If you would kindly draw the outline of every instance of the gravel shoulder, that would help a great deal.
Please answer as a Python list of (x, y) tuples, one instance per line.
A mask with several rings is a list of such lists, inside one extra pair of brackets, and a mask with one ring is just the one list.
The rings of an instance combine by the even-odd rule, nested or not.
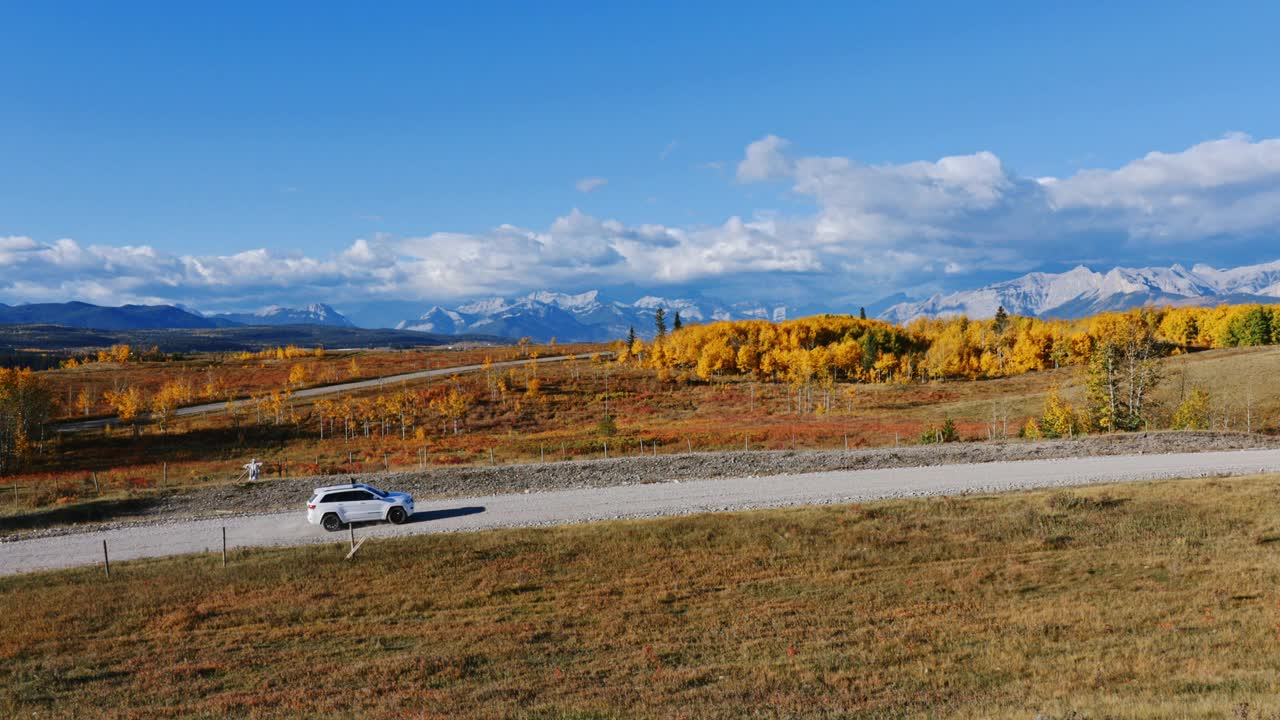
[(0, 542), (205, 518), (223, 518), (274, 513), (300, 508), (315, 487), (353, 481), (412, 493), (418, 501), (578, 489), (601, 488), (681, 481), (792, 475), (826, 472), (919, 467), (1066, 458), (1118, 456), (1280, 448), (1280, 438), (1236, 433), (1188, 432), (1157, 432), (1091, 436), (1073, 440), (981, 442), (843, 451), (766, 451), (695, 453), (512, 465), (439, 468), (419, 471), (299, 478), (212, 486), (131, 503), (107, 520), (46, 526), (20, 525), (21, 517), (0, 519)]

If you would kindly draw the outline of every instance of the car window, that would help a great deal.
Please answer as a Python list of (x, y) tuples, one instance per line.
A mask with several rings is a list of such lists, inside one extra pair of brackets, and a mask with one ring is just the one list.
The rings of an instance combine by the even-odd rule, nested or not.
[(345, 502), (369, 500), (375, 497), (370, 493), (364, 490), (347, 490), (345, 491), (333, 492), (326, 494), (320, 502), (324, 503)]
[(365, 489), (377, 496), (383, 498), (387, 497), (387, 493), (383, 491), (376, 488), (370, 487), (366, 487)]

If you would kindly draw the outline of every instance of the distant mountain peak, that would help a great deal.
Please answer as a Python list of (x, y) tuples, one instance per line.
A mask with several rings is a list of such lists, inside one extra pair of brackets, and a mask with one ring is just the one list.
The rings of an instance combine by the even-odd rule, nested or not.
[(661, 306), (672, 316), (678, 312), (685, 321), (693, 323), (760, 317), (767, 319), (786, 317), (788, 308), (757, 303), (739, 303), (729, 306), (701, 298), (665, 298), (649, 295), (631, 302), (605, 297), (598, 289), (569, 294), (542, 289), (516, 298), (495, 297), (467, 302), (450, 309), (434, 306), (417, 318), (398, 322), (396, 328), (448, 334), (480, 333), (513, 337), (529, 336), (542, 342), (554, 337), (561, 341), (604, 341), (625, 338), (632, 329), (643, 338), (654, 335), (654, 312)]
[(920, 301), (899, 302), (884, 310), (878, 317), (887, 321), (904, 323), (916, 318), (964, 315), (974, 318), (992, 317), (999, 306), (1014, 314), (1044, 317), (1078, 317), (1108, 310), (1119, 310), (1150, 304), (1215, 304), (1221, 302), (1280, 302), (1280, 261), (1225, 270), (1220, 270), (1198, 263), (1190, 271), (1181, 265), (1139, 268), (1114, 267), (1102, 274), (1081, 265), (1061, 273), (1035, 272), (972, 290), (935, 295)]
[(295, 308), (276, 305), (271, 305), (252, 313), (219, 313), (208, 316), (227, 320), (238, 324), (251, 325), (288, 325), (305, 324), (326, 325), (342, 327), (354, 327), (352, 322), (329, 305), (322, 303), (313, 303), (301, 308)]

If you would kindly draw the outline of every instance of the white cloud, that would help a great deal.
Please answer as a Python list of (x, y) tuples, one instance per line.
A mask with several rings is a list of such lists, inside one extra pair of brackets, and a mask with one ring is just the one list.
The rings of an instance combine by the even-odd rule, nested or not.
[(868, 298), (949, 277), (955, 283), (974, 271), (1023, 271), (1043, 264), (1105, 257), (1116, 263), (1180, 242), (1190, 256), (1212, 262), (1205, 248), (1242, 244), (1280, 229), (1280, 140), (1255, 141), (1237, 133), (1174, 153), (1152, 153), (1114, 169), (1084, 169), (1066, 178), (1020, 177), (989, 151), (900, 164), (867, 165), (850, 158), (788, 155), (789, 141), (770, 135), (748, 145), (736, 174), (741, 182), (786, 179), (796, 197), (814, 204), (811, 211), (754, 214), (708, 225), (627, 224), (572, 210), (540, 230), (502, 224), (482, 233), (437, 232), (409, 238), (375, 234), (326, 257), (261, 249), (227, 255), (180, 255), (144, 245), (83, 245), (69, 238), (44, 243), (26, 236), (0, 236), (0, 302), (81, 299), (106, 303), (170, 301), (202, 306), (226, 303), (340, 301), (383, 298), (446, 300), (543, 288), (622, 285), (709, 284), (769, 292), (786, 288), (819, 302), (838, 297)]
[(736, 176), (739, 182), (754, 182), (783, 177), (790, 174), (791, 164), (785, 154), (786, 148), (790, 145), (789, 141), (771, 134), (749, 144), (746, 149), (744, 159), (738, 164)]
[(1159, 244), (1192, 243), (1212, 236), (1222, 243), (1243, 242), (1280, 229), (1280, 140), (1254, 141), (1243, 134), (1232, 134), (1174, 153), (1154, 152), (1116, 169), (1086, 169), (1064, 179), (1021, 177), (1007, 169), (996, 155), (988, 151), (901, 164), (867, 165), (845, 157), (789, 157), (787, 140), (770, 135), (748, 145), (737, 173), (741, 182), (788, 178), (796, 194), (812, 199), (816, 206), (809, 246), (854, 246), (863, 252), (908, 244), (914, 249), (932, 247), (945, 267), (1018, 268), (1066, 259), (1092, 245), (1115, 252), (1117, 242), (1133, 252)]
[(583, 193), (589, 193), (604, 186), (608, 183), (607, 179), (600, 177), (588, 177), (578, 180), (575, 184), (577, 190)]
[(665, 160), (675, 151), (679, 144), (678, 141), (673, 139), (662, 150), (659, 155), (659, 160)]
[(1132, 237), (1161, 241), (1183, 241), (1225, 234), (1247, 234), (1276, 229), (1280, 219), (1275, 210), (1280, 199), (1280, 138), (1256, 141), (1241, 133), (1231, 133), (1218, 140), (1206, 141), (1179, 153), (1153, 152), (1116, 170), (1086, 169), (1066, 179), (1041, 178), (1053, 210), (1091, 213), (1093, 223), (1121, 225)]

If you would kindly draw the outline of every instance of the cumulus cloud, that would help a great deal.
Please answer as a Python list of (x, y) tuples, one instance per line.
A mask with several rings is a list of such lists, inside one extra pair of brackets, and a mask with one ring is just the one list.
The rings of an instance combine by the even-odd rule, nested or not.
[(1153, 152), (1116, 170), (1086, 169), (1067, 179), (1042, 178), (1052, 209), (1061, 212), (1087, 213), (1092, 223), (1120, 225), (1134, 237), (1177, 242), (1227, 234), (1248, 234), (1275, 229), (1279, 219), (1275, 211), (1280, 195), (1280, 139), (1254, 140), (1242, 133), (1233, 133), (1217, 140), (1204, 142), (1178, 153)]
[(607, 179), (600, 177), (588, 177), (578, 180), (575, 184), (577, 190), (583, 193), (589, 193), (604, 186), (608, 183)]
[(453, 299), (533, 288), (597, 282), (606, 285), (649, 280), (660, 282), (695, 281), (723, 274), (756, 271), (814, 271), (820, 268), (817, 255), (779, 240), (774, 224), (733, 218), (718, 226), (679, 229), (659, 224), (627, 225), (616, 220), (600, 219), (575, 209), (540, 231), (504, 224), (484, 233), (439, 233), (403, 239), (384, 235), (359, 240), (325, 258), (260, 249), (225, 255), (174, 255), (146, 246), (83, 246), (69, 238), (46, 244), (24, 236), (0, 237), (0, 299), (11, 303), (78, 299), (109, 304), (179, 302), (199, 307), (215, 305), (371, 299)]
[(749, 144), (746, 149), (744, 159), (738, 164), (736, 176), (739, 182), (754, 182), (784, 177), (790, 173), (791, 164), (784, 152), (791, 142), (771, 134)]
[(1066, 178), (1018, 176), (990, 151), (901, 164), (867, 165), (845, 157), (790, 157), (786, 140), (770, 135), (748, 145), (737, 175), (742, 182), (787, 178), (798, 196), (811, 198), (816, 206), (810, 246), (852, 246), (864, 251), (907, 245), (940, 253), (945, 267), (991, 266), (1010, 269), (1069, 259), (1072, 253), (1103, 248), (1114, 250), (1117, 242), (1133, 251), (1212, 238), (1219, 243), (1242, 243), (1280, 229), (1280, 215), (1273, 211), (1280, 199), (1280, 140), (1255, 140), (1238, 132), (1173, 153), (1154, 152), (1116, 169), (1084, 169)]
[[(79, 299), (114, 304), (125, 302), (182, 302), (193, 306), (382, 299), (448, 300), (542, 288), (663, 284), (749, 288), (765, 296), (776, 290), (804, 294), (815, 304), (852, 296), (866, 299), (931, 282), (960, 283), (973, 271), (1024, 271), (1042, 264), (1108, 258), (1102, 262), (1124, 262), (1157, 248), (1182, 247), (1202, 261), (1205, 248), (1244, 244), (1280, 230), (1280, 142), (1233, 134), (1172, 153), (1154, 152), (1114, 169), (1083, 169), (1065, 178), (1020, 176), (990, 150), (899, 164), (867, 164), (848, 157), (793, 156), (789, 141), (771, 134), (747, 145), (736, 172), (738, 182), (784, 181), (808, 209), (783, 213), (758, 212), (705, 225), (629, 224), (572, 210), (540, 229), (503, 224), (481, 233), (436, 232), (410, 237), (374, 235), (324, 257), (262, 249), (226, 255), (176, 255), (147, 245), (84, 245), (73, 239), (43, 241), (20, 235), (0, 237), (0, 302)], [(599, 187), (604, 179), (584, 178), (583, 192)]]

